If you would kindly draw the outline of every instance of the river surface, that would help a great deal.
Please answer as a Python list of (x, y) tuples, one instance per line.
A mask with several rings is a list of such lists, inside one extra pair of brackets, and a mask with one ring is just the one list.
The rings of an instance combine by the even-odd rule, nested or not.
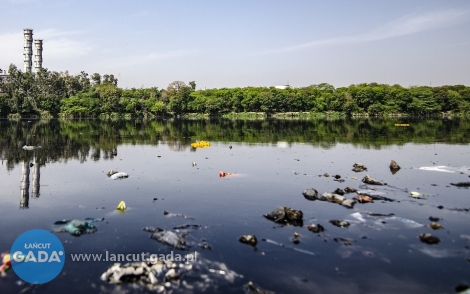
[[(243, 285), (251, 281), (263, 289), (281, 293), (452, 293), (458, 284), (470, 284), (470, 190), (449, 185), (458, 182), (470, 182), (470, 122), (464, 119), (397, 120), (330, 120), (293, 121), (285, 120), (242, 121), (221, 120), (183, 121), (39, 121), (0, 122), (2, 165), (0, 169), (0, 233), (0, 252), (7, 252), (19, 235), (31, 229), (43, 229), (53, 232), (64, 245), (66, 260), (61, 274), (49, 283), (38, 285), (25, 284), (11, 268), (0, 279), (0, 293), (131, 293), (154, 292), (145, 286), (129, 283), (115, 285), (99, 279), (115, 261), (73, 261), (71, 255), (80, 253), (107, 254), (141, 254), (197, 253), (197, 258), (207, 261), (204, 265), (212, 282), (206, 290), (197, 284), (167, 288), (171, 293), (244, 293)], [(315, 188), (320, 194), (348, 186), (360, 190), (372, 189), (393, 200), (362, 204), (357, 202), (353, 209), (324, 201), (309, 201), (301, 194), (305, 189)], [(167, 230), (187, 224), (202, 226), (191, 230), (186, 238), (188, 251), (177, 250), (152, 239), (144, 227), (152, 226)], [(95, 224), (98, 231), (77, 237), (65, 232), (55, 232), (57, 220), (105, 218)], [(303, 211), (303, 226), (277, 224), (263, 217), (279, 206), (286, 206)], [(420, 241), (419, 234), (429, 233), (441, 239), (439, 244), (430, 245)], [(253, 233), (259, 241), (255, 247), (239, 242), (239, 236)], [(380, 186), (364, 185), (361, 180), (366, 174), (388, 185)], [(113, 180), (105, 174), (111, 169), (127, 173), (129, 178)], [(305, 228), (311, 224), (321, 224), (326, 231), (316, 234)], [(189, 144), (202, 140), (210, 141), (210, 147), (193, 149)], [(351, 225), (346, 228), (335, 227), (329, 220), (347, 220)], [(434, 230), (429, 227), (431, 217), (437, 218), (444, 229)], [(368, 171), (357, 173), (352, 171), (353, 163), (363, 163)], [(393, 159), (402, 167), (396, 174), (391, 173), (389, 165)], [(116, 207), (123, 200), (128, 207), (124, 212), (117, 211)], [(42, 147), (30, 151), (21, 149), (25, 145)], [(204, 241), (211, 246), (210, 250), (197, 246)], [(219, 171), (236, 174), (219, 178)], [(224, 267), (226, 271), (213, 270), (214, 264)], [(292, 241), (295, 232), (299, 234), (297, 245)], [(421, 193), (419, 198), (411, 197), (411, 191)], [(335, 181), (333, 175), (340, 175), (344, 182)], [(180, 282), (192, 284), (182, 276)], [(409, 122), (409, 127), (394, 126)], [(345, 198), (353, 198), (356, 193), (349, 193)]]

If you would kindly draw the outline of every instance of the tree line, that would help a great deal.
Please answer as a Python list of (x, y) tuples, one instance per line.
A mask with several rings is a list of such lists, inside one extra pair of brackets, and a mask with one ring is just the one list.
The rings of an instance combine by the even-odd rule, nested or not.
[(197, 90), (195, 81), (188, 82), (177, 81), (170, 83), (166, 89), (160, 89), (156, 87), (123, 89), (118, 87), (118, 79), (113, 75), (88, 74), (83, 71), (78, 75), (41, 69), (38, 73), (24, 73), (15, 66), (10, 64), (7, 77), (0, 81), (0, 117), (22, 117), (34, 115), (45, 117), (126, 117), (182, 116), (192, 113), (220, 116), (231, 113), (261, 112), (269, 116), (277, 113), (300, 112), (354, 115), (365, 115), (380, 116), (397, 114), (430, 115), (446, 112), (465, 114), (470, 113), (470, 87), (463, 85), (448, 85), (436, 87), (422, 86), (404, 87), (398, 84), (393, 85), (373, 83), (366, 83), (337, 88), (327, 83), (316, 84), (305, 87), (280, 89), (273, 87), (260, 87), (228, 88)]

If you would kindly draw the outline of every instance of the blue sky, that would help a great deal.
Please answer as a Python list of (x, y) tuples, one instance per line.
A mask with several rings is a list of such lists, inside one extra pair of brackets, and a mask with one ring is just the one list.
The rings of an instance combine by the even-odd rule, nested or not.
[(154, 1), (22, 0), (0, 0), (1, 21), (0, 28), (0, 68), (7, 69), (11, 62), (23, 70), (23, 28), (33, 28), (34, 38), (44, 39), (43, 66), (53, 71), (68, 71), (74, 75), (83, 70), (88, 73), (113, 74), (119, 79), (119, 86), (126, 88), (154, 87), (165, 88), (174, 80), (195, 81), (198, 89), (210, 88), (283, 85), (288, 83), (295, 88), (326, 82), (338, 87), (354, 84), (374, 82), (407, 86), (418, 85), (470, 84), (470, 1), (402, 0), (387, 1), (369, 0), (328, 1), (302, 0), (289, 1), (245, 0)]

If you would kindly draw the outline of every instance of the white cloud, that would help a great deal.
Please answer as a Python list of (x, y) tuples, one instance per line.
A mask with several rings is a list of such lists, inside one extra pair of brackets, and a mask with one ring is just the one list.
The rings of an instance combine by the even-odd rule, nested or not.
[(414, 34), (453, 25), (468, 20), (469, 11), (449, 10), (444, 11), (431, 12), (409, 15), (388, 23), (372, 31), (366, 33), (350, 36), (346, 36), (326, 39), (309, 42), (302, 44), (261, 52), (253, 55), (259, 55), (279, 53), (295, 51), (323, 46), (344, 44), (351, 43), (359, 43), (370, 42), (393, 38)]

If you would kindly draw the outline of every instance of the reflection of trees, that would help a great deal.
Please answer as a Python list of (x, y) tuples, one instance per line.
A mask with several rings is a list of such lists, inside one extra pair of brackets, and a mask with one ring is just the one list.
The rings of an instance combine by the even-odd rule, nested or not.
[(33, 166), (32, 169), (33, 169), (32, 176), (32, 182), (33, 184), (31, 196), (34, 198), (35, 198), (39, 197), (40, 193), (40, 165), (35, 161)]
[[(391, 145), (402, 145), (406, 143), (426, 143), (439, 142), (468, 144), (470, 140), (470, 121), (461, 118), (424, 120), (399, 118), (400, 119), (339, 119), (285, 120), (281, 119), (247, 120), (214, 119), (200, 120), (124, 120), (110, 121), (88, 120), (12, 121), (0, 120), (0, 153), (9, 170), (22, 162), (34, 162), (37, 169), (49, 162), (76, 160), (84, 163), (87, 159), (96, 160), (112, 160), (119, 144), (168, 145), (171, 150), (180, 151), (189, 149), (192, 141), (203, 140), (214, 142), (274, 143), (284, 141), (289, 143), (300, 142), (321, 148), (331, 148), (338, 143), (347, 143), (367, 148), (380, 148)], [(42, 146), (33, 152), (22, 150), (22, 145)], [(395, 127), (396, 123), (409, 123), (410, 127)]]
[(29, 208), (29, 188), (30, 182), (29, 178), (30, 172), (30, 167), (28, 162), (23, 162), (22, 169), (21, 179), (20, 198), (20, 208)]

